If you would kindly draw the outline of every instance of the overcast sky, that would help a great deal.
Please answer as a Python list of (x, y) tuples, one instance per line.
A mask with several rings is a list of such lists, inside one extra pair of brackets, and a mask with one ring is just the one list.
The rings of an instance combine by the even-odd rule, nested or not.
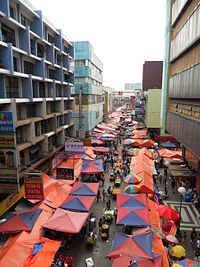
[(62, 29), (64, 34), (71, 41), (83, 41), (88, 40), (93, 45), (95, 53), (103, 63), (104, 67), (103, 75), (104, 85), (118, 89), (122, 89), (125, 83), (136, 82), (142, 82), (142, 69), (144, 61), (153, 60), (164, 60), (164, 47), (166, 12), (165, 0), (29, 0), (38, 10), (42, 10), (44, 15), (58, 28)]

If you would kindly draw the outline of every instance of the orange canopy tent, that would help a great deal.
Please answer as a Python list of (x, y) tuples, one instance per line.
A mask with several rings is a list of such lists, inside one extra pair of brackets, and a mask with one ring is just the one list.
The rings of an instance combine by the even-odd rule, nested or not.
[(164, 149), (159, 149), (159, 151), (158, 151), (160, 156), (166, 158), (174, 158), (181, 159), (182, 157), (182, 152), (181, 150), (173, 151), (168, 149), (162, 148)]
[[(75, 179), (80, 177), (81, 171), (83, 160), (80, 158), (75, 158), (71, 157), (69, 158), (65, 161), (64, 161), (58, 165), (60, 166), (58, 167), (62, 167), (74, 169), (74, 181)], [(56, 175), (56, 171), (55, 169), (54, 175)]]
[(143, 139), (142, 146), (145, 147), (153, 147), (154, 145), (154, 141), (151, 139), (145, 139), (144, 141)]
[(41, 243), (41, 249), (39, 249), (34, 255), (35, 245), (30, 251), (28, 257), (25, 262), (24, 267), (48, 267), (52, 264), (55, 254), (59, 248), (61, 244), (61, 242), (52, 240), (42, 237), (41, 237), (36, 244)]
[(23, 232), (15, 236), (11, 235), (3, 247), (0, 251), (0, 266), (2, 267), (6, 267), (10, 266), (15, 267), (23, 267), (25, 263), (30, 251), (33, 247), (35, 243), (37, 243), (40, 237), (42, 232), (42, 228), (41, 226), (49, 220), (53, 213), (53, 209), (43, 203), (37, 206), (42, 209), (42, 211), (35, 224), (31, 232), (27, 232), (23, 231)]
[(152, 155), (153, 156), (151, 152), (146, 149), (148, 148), (143, 147), (145, 148), (140, 149), (138, 153), (138, 155), (142, 155), (141, 154), (146, 156), (150, 159), (152, 159)]

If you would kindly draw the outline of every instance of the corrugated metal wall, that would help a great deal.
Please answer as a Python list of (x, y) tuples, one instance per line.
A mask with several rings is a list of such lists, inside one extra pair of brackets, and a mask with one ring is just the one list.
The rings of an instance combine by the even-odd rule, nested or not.
[(189, 0), (176, 0), (174, 4), (173, 3), (172, 12), (172, 24), (171, 22), (172, 26), (176, 20), (183, 9), (187, 2), (189, 2)]
[(169, 97), (172, 98), (191, 98), (189, 99), (196, 98), (200, 98), (200, 63), (196, 65), (177, 74), (173, 76), (169, 79)]
[(146, 91), (150, 89), (157, 88), (161, 89), (162, 87), (162, 78), (163, 66), (163, 62), (161, 61), (146, 61), (143, 65), (143, 82), (142, 87), (143, 91)]
[(200, 160), (200, 144), (199, 140), (200, 136), (200, 121), (177, 114), (173, 112), (168, 112), (167, 115), (167, 128), (166, 126), (167, 131), (176, 137), (179, 142), (183, 144), (186, 148), (189, 148), (195, 156), (196, 155)]

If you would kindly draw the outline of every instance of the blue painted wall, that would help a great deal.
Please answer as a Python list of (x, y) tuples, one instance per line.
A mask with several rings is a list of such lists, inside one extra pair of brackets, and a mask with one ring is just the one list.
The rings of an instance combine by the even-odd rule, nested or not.
[(89, 42), (88, 41), (84, 41), (82, 42), (74, 42), (75, 58), (75, 60), (87, 59), (91, 59), (91, 46)]

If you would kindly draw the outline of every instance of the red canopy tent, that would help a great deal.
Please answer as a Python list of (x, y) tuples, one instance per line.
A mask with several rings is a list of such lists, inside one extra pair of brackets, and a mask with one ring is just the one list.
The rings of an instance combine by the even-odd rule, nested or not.
[(99, 183), (89, 183), (75, 182), (71, 190), (70, 194), (75, 195), (85, 195), (96, 196), (98, 191), (99, 185)]
[(149, 207), (148, 200), (147, 196), (144, 194), (136, 194), (132, 196), (133, 195), (123, 194), (117, 194), (117, 208), (121, 207), (125, 207), (130, 208), (133, 206), (135, 200), (136, 206), (135, 204), (136, 208), (138, 203), (139, 205), (138, 206), (148, 207), (147, 208)]
[(75, 212), (73, 212), (65, 210), (58, 208), (48, 222), (43, 225), (43, 228), (45, 228), (61, 232), (68, 233), (79, 233), (81, 229), (85, 223), (88, 217), (89, 213)]
[(170, 207), (171, 206), (165, 205), (157, 205), (156, 208), (157, 212), (159, 213), (160, 217), (170, 220), (177, 221), (179, 220), (179, 213)]

